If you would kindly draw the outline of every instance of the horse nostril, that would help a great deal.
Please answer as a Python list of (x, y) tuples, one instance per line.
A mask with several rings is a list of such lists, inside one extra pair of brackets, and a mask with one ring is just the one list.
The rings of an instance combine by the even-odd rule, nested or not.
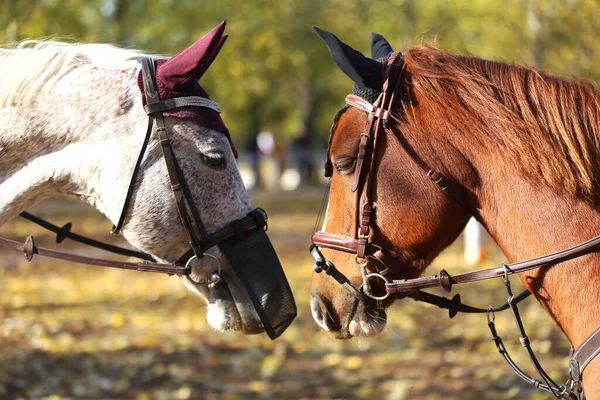
[(317, 296), (311, 294), (310, 297), (310, 304), (312, 313), (314, 317), (314, 318), (319, 325), (323, 325), (323, 314), (322, 310), (320, 306), (320, 302), (318, 301)]
[(310, 299), (311, 310), (315, 320), (321, 327), (329, 331), (339, 331), (341, 328), (337, 315), (334, 311), (331, 304), (329, 300), (318, 295), (311, 294)]

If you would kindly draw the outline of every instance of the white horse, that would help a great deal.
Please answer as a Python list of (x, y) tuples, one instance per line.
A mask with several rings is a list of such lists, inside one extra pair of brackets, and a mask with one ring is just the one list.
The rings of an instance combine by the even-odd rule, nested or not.
[[(0, 49), (0, 226), (4, 224), (35, 203), (58, 193), (73, 195), (89, 203), (116, 224), (119, 217), (131, 175), (145, 135), (148, 118), (142, 106), (142, 98), (138, 84), (142, 52), (122, 49), (106, 44), (69, 44), (46, 41), (28, 41), (10, 49)], [(176, 155), (207, 229), (212, 231), (224, 226), (230, 221), (245, 216), (251, 209), (251, 204), (242, 182), (228, 138), (222, 133), (205, 128), (188, 119), (165, 117)], [(129, 243), (165, 262), (175, 262), (189, 247), (176, 208), (158, 141), (153, 135), (140, 170), (122, 233)], [(238, 293), (244, 289), (228, 282), (225, 293), (194, 284), (184, 278), (184, 283), (192, 292), (201, 296), (208, 304), (207, 318), (210, 325), (219, 330), (235, 329), (248, 333), (262, 332), (262, 325), (248, 302), (238, 301)], [(209, 257), (195, 267), (191, 276), (195, 281), (207, 281), (211, 270)], [(232, 267), (216, 245), (208, 251), (220, 260), (224, 273)]]

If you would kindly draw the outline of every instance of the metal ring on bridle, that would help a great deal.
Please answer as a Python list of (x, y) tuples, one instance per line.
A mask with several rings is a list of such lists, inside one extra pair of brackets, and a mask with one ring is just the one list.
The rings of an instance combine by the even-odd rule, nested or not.
[(354, 260), (356, 265), (362, 268), (367, 266), (369, 261), (368, 260), (367, 258), (364, 258), (364, 262), (359, 262), (359, 256), (357, 255), (356, 254)]
[[(212, 273), (209, 280), (205, 281), (196, 281), (189, 276), (191, 275), (186, 275), (186, 278), (191, 282), (198, 285), (206, 285), (210, 288), (221, 281), (221, 266), (220, 262), (217, 257), (211, 254), (207, 253), (203, 253), (203, 256), (207, 256), (212, 259), (217, 263), (217, 271)], [(187, 262), (185, 266), (186, 270), (190, 267), (190, 263), (195, 259), (197, 259), (196, 255), (193, 255)]]
[[(367, 281), (371, 278), (377, 278), (381, 280), (385, 283), (389, 283), (390, 281), (379, 273), (370, 273), (365, 276), (366, 281)], [(376, 296), (370, 293), (364, 293), (364, 295), (370, 298), (378, 301), (387, 299), (390, 295), (390, 293), (386, 291), (386, 294), (382, 296)]]

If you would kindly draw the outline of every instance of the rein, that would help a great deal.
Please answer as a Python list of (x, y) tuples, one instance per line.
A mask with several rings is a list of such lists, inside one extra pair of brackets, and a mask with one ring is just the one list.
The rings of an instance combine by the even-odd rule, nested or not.
[[(355, 236), (346, 236), (323, 232), (314, 233), (310, 250), (315, 260), (313, 268), (316, 273), (324, 272), (332, 277), (361, 302), (380, 301), (392, 296), (399, 298), (407, 297), (448, 309), (450, 318), (454, 317), (458, 312), (487, 314), (488, 326), (500, 354), (517, 375), (536, 387), (552, 393), (554, 397), (562, 399), (584, 399), (582, 376), (584, 369), (600, 352), (600, 327), (571, 355), (569, 377), (565, 384), (558, 386), (544, 371), (532, 350), (516, 305), (531, 294), (527, 291), (515, 296), (510, 287), (508, 276), (534, 269), (548, 267), (597, 251), (600, 247), (600, 236), (563, 250), (527, 260), (488, 269), (452, 275), (443, 270), (437, 275), (421, 278), (394, 280), (385, 255), (384, 249), (371, 241), (370, 229), (372, 217), (371, 193), (374, 176), (372, 172), (378, 148), (378, 140), (382, 130), (396, 138), (414, 163), (422, 169), (426, 176), (463, 209), (468, 210), (465, 193), (463, 188), (428, 166), (404, 139), (394, 134), (388, 124), (395, 98), (395, 87), (401, 83), (402, 57), (401, 53), (394, 53), (388, 61), (383, 74), (383, 91), (373, 104), (357, 95), (348, 95), (345, 103), (368, 113), (367, 123), (360, 135), (359, 150), (351, 190), (356, 193)], [(509, 296), (507, 303), (497, 308), (489, 307), (485, 309), (470, 306), (462, 303), (458, 293), (451, 299), (425, 292), (420, 289), (440, 287), (449, 293), (454, 285), (502, 277)], [(531, 362), (543, 381), (528, 376), (513, 362), (495, 328), (495, 312), (511, 308), (520, 336), (520, 341), (527, 352)], [(319, 251), (324, 248), (355, 254), (355, 264), (362, 272), (362, 284), (358, 289)], [(381, 296), (374, 295), (370, 281), (376, 279), (385, 284), (386, 293)], [(365, 158), (370, 157), (369, 167), (365, 169)], [(365, 198), (361, 207), (361, 195)]]
[[(0, 237), (0, 247), (22, 252), (27, 261), (31, 261), (35, 254), (51, 258), (97, 266), (184, 276), (195, 284), (213, 285), (221, 281), (219, 261), (213, 256), (203, 252), (209, 248), (232, 238), (241, 239), (257, 229), (267, 229), (267, 215), (264, 210), (257, 208), (242, 218), (232, 221), (226, 226), (212, 233), (208, 232), (199, 214), (182, 171), (177, 162), (164, 122), (162, 112), (183, 107), (204, 107), (220, 112), (219, 106), (213, 101), (204, 97), (192, 96), (160, 100), (156, 85), (155, 60), (146, 56), (142, 60), (142, 74), (147, 104), (144, 108), (149, 117), (146, 135), (133, 171), (117, 225), (113, 227), (111, 233), (119, 233), (123, 227), (132, 196), (138, 173), (153, 131), (153, 124), (157, 125), (156, 134), (161, 145), (180, 219), (190, 243), (190, 250), (173, 263), (157, 263), (153, 255), (108, 244), (71, 232), (72, 223), (59, 227), (26, 212), (19, 215), (57, 234), (56, 242), (61, 243), (65, 238), (110, 252), (146, 260), (142, 262), (129, 262), (96, 258), (52, 250), (36, 246), (33, 236), (28, 236), (24, 243), (19, 242)], [(191, 261), (207, 256), (217, 261), (217, 269), (208, 281), (195, 281), (189, 276), (192, 272)], [(191, 217), (188, 213), (187, 207), (191, 212)]]
[[(72, 225), (70, 222), (61, 228), (24, 211), (20, 216), (37, 224), (48, 230), (57, 234), (56, 243), (62, 243), (65, 238), (113, 253), (137, 258), (148, 261), (140, 262), (132, 262), (103, 259), (90, 257), (48, 249), (36, 246), (34, 238), (30, 234), (23, 243), (0, 237), (0, 247), (22, 252), (27, 262), (31, 261), (36, 254), (42, 256), (90, 265), (146, 272), (164, 273), (170, 275), (186, 276), (192, 274), (191, 266), (179, 262), (171, 263), (156, 263), (154, 257), (147, 253), (123, 248), (98, 241), (70, 231)], [(257, 209), (235, 222), (240, 224), (241, 230), (237, 231), (231, 224), (211, 234), (214, 243), (208, 242), (206, 246), (210, 247), (222, 241), (237, 237), (241, 231), (249, 231), (266, 228), (267, 220), (266, 213), (261, 209)], [(197, 284), (213, 283), (192, 281)]]

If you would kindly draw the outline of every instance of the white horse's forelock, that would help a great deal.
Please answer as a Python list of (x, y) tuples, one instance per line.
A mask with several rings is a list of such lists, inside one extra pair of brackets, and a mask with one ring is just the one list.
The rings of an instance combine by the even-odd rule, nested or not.
[(121, 68), (129, 61), (135, 62), (145, 55), (140, 50), (124, 49), (108, 44), (94, 44), (68, 43), (46, 40), (26, 40), (11, 48), (0, 48), (0, 107), (28, 104), (36, 95), (42, 86), (51, 85), (73, 69), (83, 65), (92, 65), (104, 68)]

